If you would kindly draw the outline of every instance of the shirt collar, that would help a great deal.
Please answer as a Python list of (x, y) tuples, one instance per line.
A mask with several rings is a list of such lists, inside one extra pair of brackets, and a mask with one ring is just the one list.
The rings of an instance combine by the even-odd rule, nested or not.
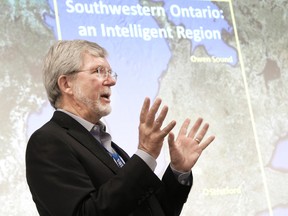
[[(74, 114), (63, 109), (57, 109), (57, 111), (60, 111), (65, 113), (74, 119), (78, 122), (85, 128), (90, 132), (94, 126), (94, 124)], [(101, 123), (98, 123), (104, 125), (103, 123), (99, 121)]]

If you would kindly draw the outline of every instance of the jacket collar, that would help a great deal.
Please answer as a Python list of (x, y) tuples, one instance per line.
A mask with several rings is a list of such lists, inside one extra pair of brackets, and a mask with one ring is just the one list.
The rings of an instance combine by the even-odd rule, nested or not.
[[(100, 160), (110, 169), (115, 173), (119, 170), (119, 168), (110, 156), (103, 147), (93, 136), (93, 135), (78, 122), (70, 116), (63, 112), (59, 111), (55, 111), (51, 120), (52, 121), (53, 121), (59, 125), (63, 128), (66, 129), (67, 133), (71, 136), (92, 153)], [(121, 156), (126, 161), (128, 155), (121, 149), (121, 153), (119, 152)], [(116, 151), (120, 149), (117, 145), (117, 149)], [(113, 148), (115, 145), (115, 143), (113, 143)]]

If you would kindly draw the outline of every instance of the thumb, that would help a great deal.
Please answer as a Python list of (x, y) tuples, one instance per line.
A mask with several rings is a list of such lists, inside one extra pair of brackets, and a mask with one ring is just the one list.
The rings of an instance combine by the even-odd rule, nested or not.
[(173, 133), (174, 132), (170, 132), (168, 136), (168, 139), (169, 149), (173, 148), (174, 144), (175, 140), (174, 142), (175, 137)]

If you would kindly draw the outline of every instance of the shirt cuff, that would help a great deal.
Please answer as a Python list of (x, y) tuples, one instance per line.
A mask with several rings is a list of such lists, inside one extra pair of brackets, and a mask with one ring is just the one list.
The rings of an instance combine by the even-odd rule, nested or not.
[(135, 154), (138, 156), (149, 166), (152, 171), (156, 171), (155, 170), (157, 163), (156, 161), (151, 155), (144, 151), (140, 149), (138, 149)]
[(187, 172), (181, 172), (176, 170), (176, 169), (171, 166), (171, 165), (170, 163), (170, 167), (179, 183), (183, 185), (190, 186), (191, 184), (191, 179), (190, 177), (192, 172), (191, 170)]

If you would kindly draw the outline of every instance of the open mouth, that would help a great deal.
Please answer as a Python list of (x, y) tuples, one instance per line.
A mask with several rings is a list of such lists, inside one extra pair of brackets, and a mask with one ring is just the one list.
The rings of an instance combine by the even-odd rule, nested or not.
[(103, 93), (102, 95), (101, 93), (101, 98), (106, 99), (104, 100), (109, 100), (110, 102), (110, 96), (112, 96), (108, 93)]

